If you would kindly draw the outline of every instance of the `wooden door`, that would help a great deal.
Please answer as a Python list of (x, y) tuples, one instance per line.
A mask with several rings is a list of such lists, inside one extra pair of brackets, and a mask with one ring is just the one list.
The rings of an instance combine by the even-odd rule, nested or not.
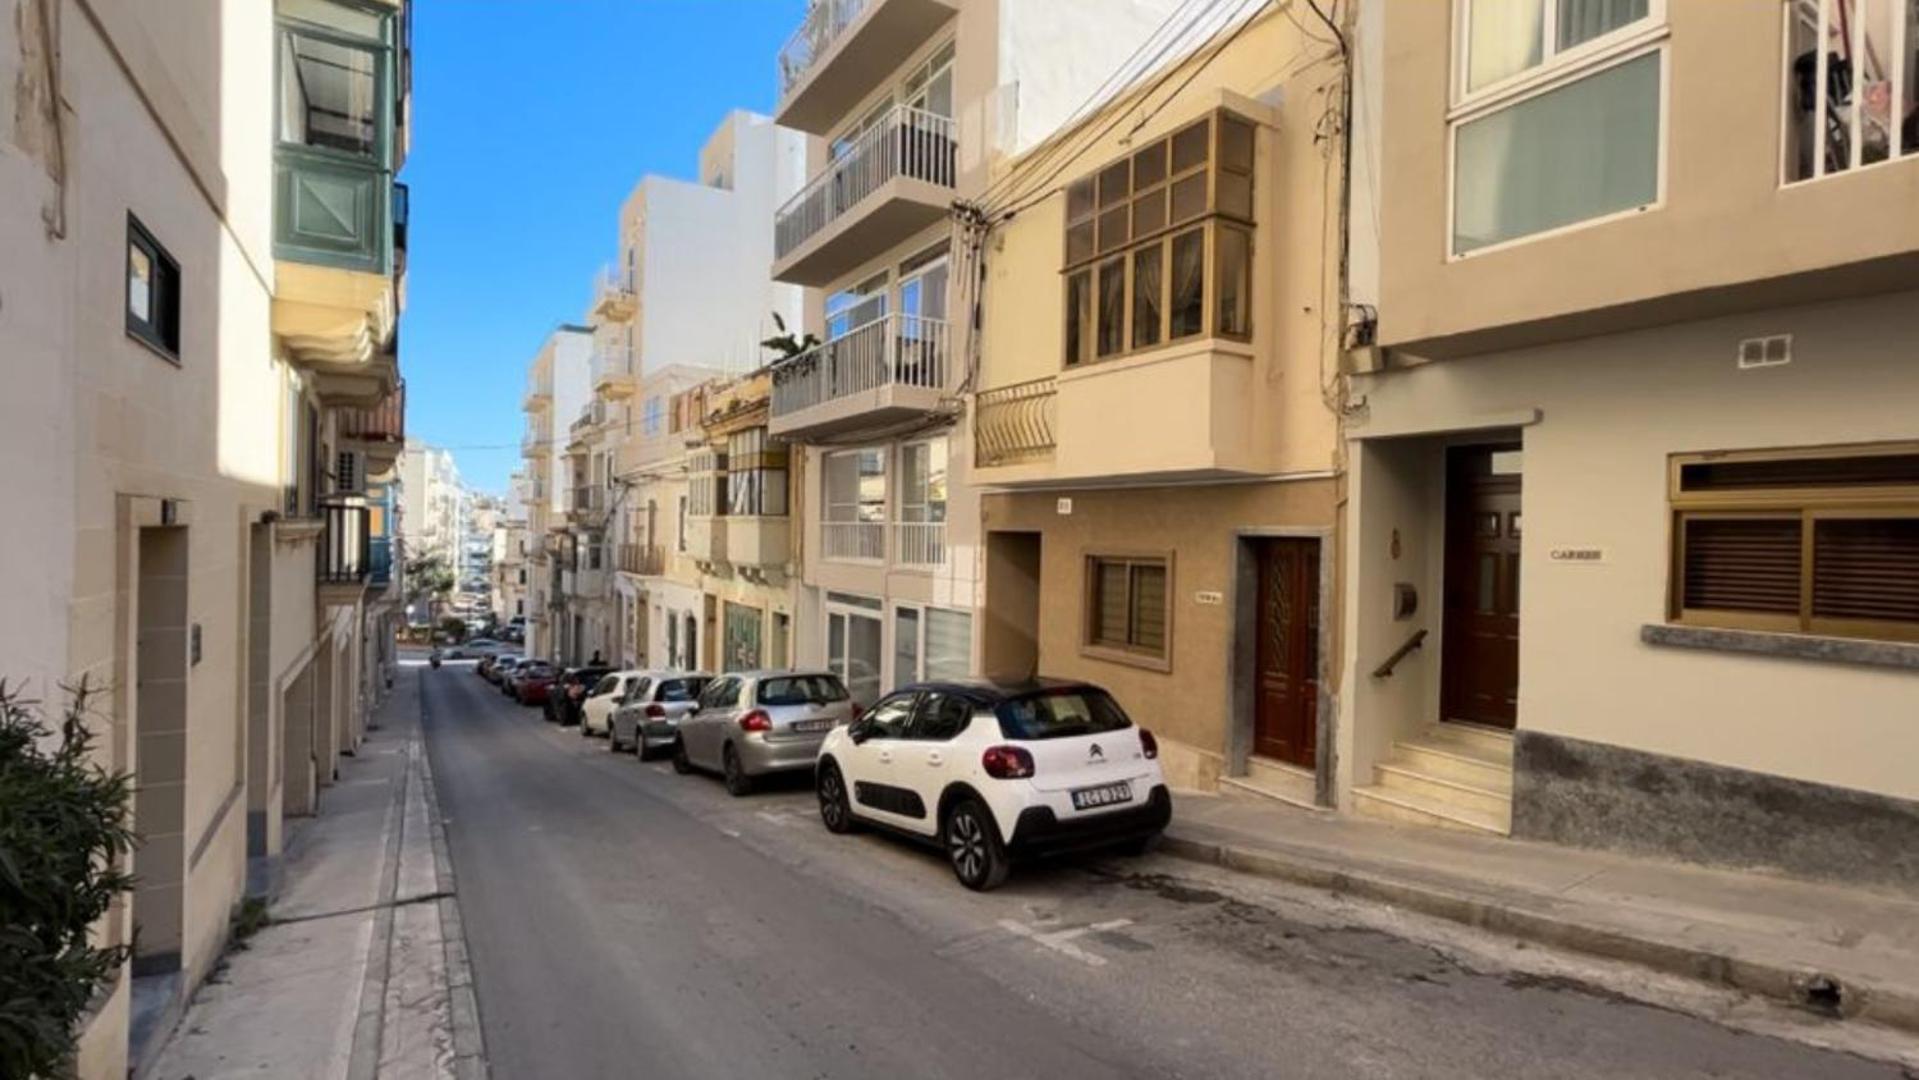
[(1518, 670), (1521, 521), (1521, 480), (1517, 447), (1458, 447), (1449, 454), (1448, 466), (1442, 678), (1443, 719), (1515, 728)]
[(1316, 766), (1317, 728), (1319, 605), (1319, 541), (1303, 539), (1257, 540), (1255, 550), (1258, 578), (1255, 623), (1255, 697), (1253, 753), (1308, 768)]

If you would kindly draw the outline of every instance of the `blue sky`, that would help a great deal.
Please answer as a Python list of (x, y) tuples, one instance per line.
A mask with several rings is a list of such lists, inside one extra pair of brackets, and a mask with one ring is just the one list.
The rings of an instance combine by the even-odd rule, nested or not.
[(408, 306), (403, 316), (401, 363), (408, 385), (408, 432), (434, 445), (452, 447), (465, 480), (483, 490), (503, 492), (509, 472), (518, 466), (525, 365), (554, 324), (581, 318), (596, 270), (614, 257), (618, 208), (635, 181), (646, 172), (693, 177), (698, 148), (730, 107), (770, 112), (776, 94), (775, 55), (803, 16), (804, 0), (420, 0), (416, 3), (413, 149), (402, 176), (411, 188)]

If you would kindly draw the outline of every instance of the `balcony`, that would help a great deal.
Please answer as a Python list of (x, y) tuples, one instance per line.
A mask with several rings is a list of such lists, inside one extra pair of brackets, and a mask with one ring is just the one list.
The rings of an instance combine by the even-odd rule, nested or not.
[(694, 515), (688, 517), (686, 531), (686, 551), (688, 556), (703, 566), (724, 565), (729, 563), (728, 543), (727, 538), (730, 519), (724, 516), (704, 516)]
[(774, 118), (781, 125), (821, 136), (880, 85), (905, 58), (953, 18), (957, 10), (956, 0), (814, 0), (803, 22), (778, 54), (780, 99)]
[(523, 411), (530, 413), (544, 412), (552, 406), (553, 380), (551, 368), (543, 362), (529, 371), (526, 390), (523, 400)]
[(404, 446), (405, 436), (405, 388), (403, 380), (396, 388), (376, 405), (363, 407), (344, 407), (337, 410), (338, 430), (346, 449), (358, 451), (365, 459), (367, 476), (382, 475), (395, 464)]
[(951, 383), (949, 325), (943, 320), (894, 313), (868, 323), (774, 367), (769, 434), (786, 439), (803, 439), (889, 425), (918, 418), (939, 409)]
[(882, 121), (860, 135), (851, 146), (776, 212), (774, 280), (810, 287), (822, 287), (951, 213), (957, 161), (956, 125), (952, 119), (902, 105), (894, 107)]
[(617, 570), (634, 576), (649, 577), (661, 576), (665, 573), (666, 552), (663, 547), (628, 543), (619, 545)]
[(791, 558), (790, 519), (783, 516), (738, 515), (727, 518), (725, 545), (726, 562), (736, 567), (770, 569), (786, 567)]
[(577, 524), (591, 524), (597, 522), (606, 509), (606, 489), (597, 485), (580, 485), (571, 489), (567, 505), (567, 511), (571, 520)]
[(822, 552), (825, 558), (833, 560), (877, 564), (884, 564), (886, 556), (886, 524), (878, 521), (824, 521), (822, 525)]
[(596, 320), (611, 323), (622, 323), (630, 321), (637, 315), (638, 295), (631, 272), (624, 267), (608, 266), (601, 270), (596, 281), (595, 296), (591, 313)]
[(893, 524), (894, 538), (893, 560), (901, 566), (921, 568), (943, 566), (947, 563), (946, 522), (897, 522)]
[(1054, 415), (1057, 398), (1057, 380), (1045, 378), (982, 392), (975, 397), (974, 408), (975, 461), (978, 467), (1006, 466), (1051, 458), (1055, 447)]
[(389, 537), (371, 537), (370, 542), (368, 564), (368, 583), (377, 589), (383, 589), (394, 581), (393, 539)]
[(550, 435), (537, 429), (529, 429), (523, 434), (522, 445), (522, 455), (526, 458), (542, 458), (550, 446)]
[(321, 523), (321, 540), (317, 549), (316, 581), (320, 587), (323, 601), (330, 603), (349, 603), (357, 601), (368, 583), (372, 563), (369, 508), (355, 497), (329, 496), (321, 499), (316, 511)]
[(594, 351), (590, 363), (590, 373), (594, 392), (599, 398), (616, 401), (630, 398), (636, 390), (637, 381), (635, 367), (630, 350), (623, 346), (616, 348), (605, 348)]

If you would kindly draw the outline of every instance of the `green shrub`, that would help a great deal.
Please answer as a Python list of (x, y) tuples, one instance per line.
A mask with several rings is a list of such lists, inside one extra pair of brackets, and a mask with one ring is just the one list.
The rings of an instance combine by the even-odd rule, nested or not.
[(0, 680), (0, 1077), (61, 1076), (71, 1072), (77, 1024), (95, 995), (114, 978), (126, 959), (126, 947), (96, 948), (89, 943), (89, 929), (106, 914), (115, 897), (132, 889), (132, 879), (119, 868), (135, 841), (130, 826), (131, 777), (105, 771), (92, 758), (93, 737), (85, 721), (92, 691), (85, 682), (67, 692), (57, 740), (44, 723), (39, 702), (22, 697), (18, 688)]

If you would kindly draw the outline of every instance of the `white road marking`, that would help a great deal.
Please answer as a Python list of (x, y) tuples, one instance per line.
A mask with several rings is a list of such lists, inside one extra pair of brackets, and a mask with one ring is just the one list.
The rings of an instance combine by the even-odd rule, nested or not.
[(670, 774), (671, 770), (667, 765), (660, 764), (656, 764), (651, 766), (654, 771), (662, 775), (666, 775)]
[(785, 825), (790, 818), (790, 814), (786, 812), (775, 813), (764, 811), (757, 811), (756, 816), (774, 825)]
[(1131, 924), (1131, 919), (1119, 919), (1051, 932), (1042, 932), (1035, 928), (1010, 919), (999, 920), (1000, 927), (1014, 934), (1025, 938), (1053, 951), (1095, 967), (1105, 966), (1107, 960), (1074, 944), (1074, 940), (1089, 933), (1115, 930)]
[(725, 835), (731, 838), (738, 839), (742, 835), (739, 831), (725, 827), (720, 827), (720, 831)]

